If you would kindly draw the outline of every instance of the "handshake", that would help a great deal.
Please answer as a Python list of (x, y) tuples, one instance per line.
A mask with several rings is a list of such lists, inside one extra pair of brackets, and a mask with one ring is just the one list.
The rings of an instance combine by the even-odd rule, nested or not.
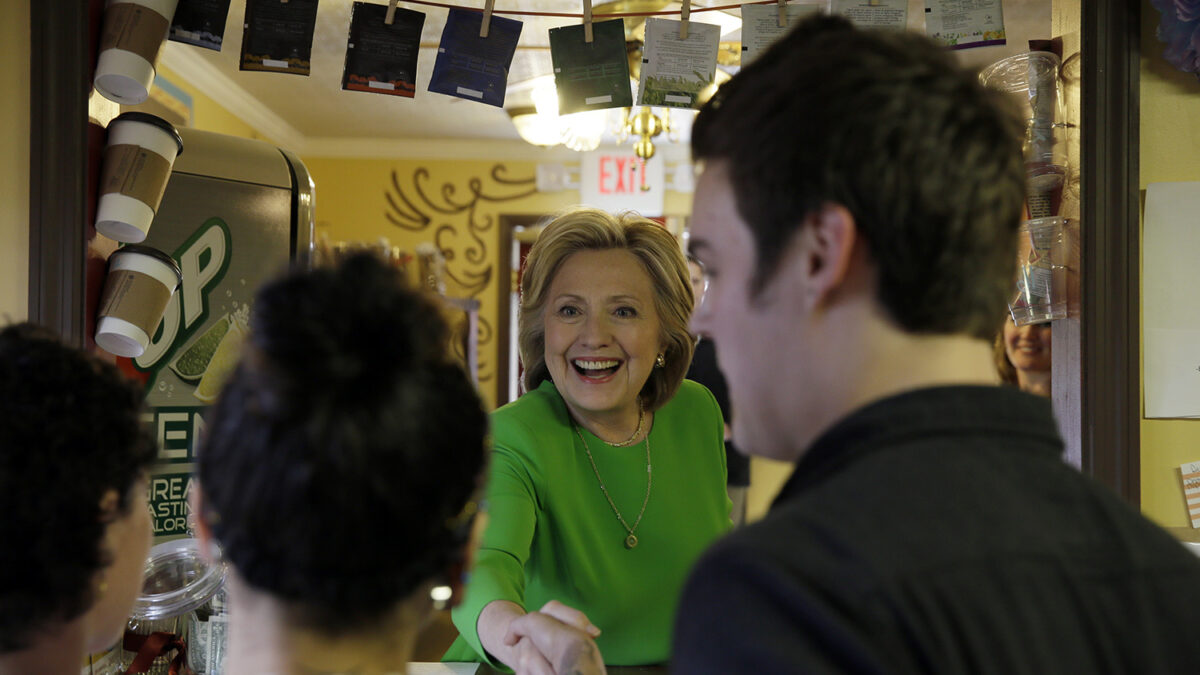
[[(480, 628), (489, 623), (495, 628), (507, 623), (502, 639), (502, 647), (491, 652), (519, 675), (604, 675), (606, 671), (600, 651), (594, 640), (601, 632), (582, 612), (556, 601), (550, 601), (538, 611), (526, 613), (516, 604), (496, 600), (485, 607), (480, 617)], [(499, 631), (481, 630), (481, 639), (487, 634), (498, 635)]]

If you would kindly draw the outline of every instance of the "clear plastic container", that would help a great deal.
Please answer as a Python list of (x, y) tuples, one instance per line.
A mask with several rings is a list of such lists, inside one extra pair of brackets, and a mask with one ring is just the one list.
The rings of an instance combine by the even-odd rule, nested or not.
[(1059, 57), (1051, 52), (1033, 51), (1015, 55), (995, 62), (980, 73), (980, 79), (986, 86), (1018, 95), (1023, 107), (1022, 113), (1026, 123), (1024, 146), (1027, 175), (1027, 217), (1034, 219), (1059, 215), (1063, 189), (1067, 172), (1065, 148), (1061, 140), (1061, 128), (1057, 123), (1059, 98), (1058, 93)]
[(1066, 242), (1065, 227), (1068, 219), (1060, 217), (1047, 217), (1024, 221), (1019, 229), (1017, 290), (1016, 295), (1010, 303), (1010, 311), (1014, 325), (1019, 326), (1065, 318), (1067, 314), (1066, 289)]
[[(188, 666), (198, 675), (219, 673), (225, 650), (226, 622), (224, 587), (226, 571), (224, 564), (211, 565), (201, 556), (198, 541), (194, 539), (181, 539), (153, 546), (145, 565), (142, 595), (137, 599), (125, 633), (147, 636), (157, 632), (168, 633), (186, 645)], [(177, 652), (173, 650), (156, 657), (147, 673), (151, 675), (166, 675)], [(122, 662), (126, 667), (133, 662), (138, 653), (124, 650)]]
[(1031, 51), (1004, 58), (982, 70), (979, 77), (984, 84), (995, 89), (1017, 94), (1027, 94), (1022, 97), (1025, 108), (1025, 118), (1032, 127), (1049, 127), (1054, 125), (1058, 100), (1058, 75), (1060, 64), (1060, 58), (1052, 52)]

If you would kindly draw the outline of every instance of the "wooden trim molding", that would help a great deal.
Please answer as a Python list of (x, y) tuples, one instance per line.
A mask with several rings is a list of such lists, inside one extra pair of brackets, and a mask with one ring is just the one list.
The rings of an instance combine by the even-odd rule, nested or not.
[(88, 97), (91, 87), (91, 65), (90, 40), (80, 38), (91, 34), (92, 11), (97, 3), (65, 3), (31, 2), (30, 137), (30, 212), (29, 319), (55, 331), (70, 344), (83, 346), (85, 327), (85, 288), (84, 277), (86, 240), (88, 149)]
[(1082, 22), (1081, 247), (1081, 324), (1080, 329), (1081, 419), (1070, 422), (1080, 434), (1082, 469), (1112, 488), (1136, 506), (1140, 501), (1140, 477), (1139, 266), (1140, 246), (1138, 184), (1140, 3), (1121, 0), (1082, 1)]

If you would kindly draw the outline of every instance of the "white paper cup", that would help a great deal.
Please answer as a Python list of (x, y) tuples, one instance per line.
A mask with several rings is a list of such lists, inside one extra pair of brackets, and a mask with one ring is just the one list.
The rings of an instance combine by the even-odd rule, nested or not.
[(146, 100), (155, 75), (154, 64), (161, 46), (166, 39), (178, 0), (109, 0), (106, 4), (99, 56), (93, 85), (104, 97), (121, 104), (139, 104)]
[(182, 282), (181, 272), (175, 261), (166, 254), (151, 247), (132, 245), (119, 249), (110, 256), (107, 276), (100, 304), (95, 337), (96, 344), (113, 355), (135, 358), (143, 354), (157, 325), (161, 320), (172, 295)]
[(100, 234), (120, 242), (139, 243), (145, 239), (166, 187), (175, 158), (183, 149), (182, 141), (174, 127), (161, 118), (145, 113), (130, 112), (120, 115), (109, 124), (107, 144), (104, 153), (95, 227)]

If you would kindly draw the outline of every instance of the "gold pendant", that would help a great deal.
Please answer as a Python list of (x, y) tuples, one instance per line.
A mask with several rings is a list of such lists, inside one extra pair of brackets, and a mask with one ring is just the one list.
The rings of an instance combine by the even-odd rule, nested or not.
[(636, 536), (631, 533), (626, 538), (624, 541), (624, 544), (627, 549), (632, 549), (637, 546), (638, 540)]

